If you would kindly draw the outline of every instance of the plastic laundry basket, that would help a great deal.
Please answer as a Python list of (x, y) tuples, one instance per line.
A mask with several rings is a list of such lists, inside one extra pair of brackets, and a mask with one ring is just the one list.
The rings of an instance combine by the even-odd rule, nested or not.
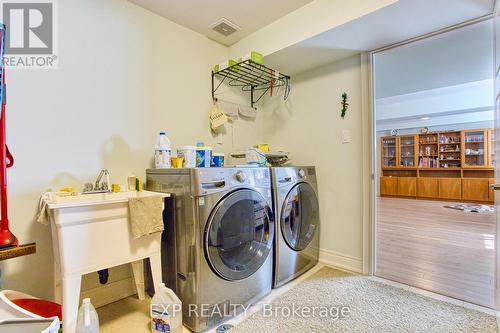
[[(0, 292), (0, 318), (42, 318), (61, 317), (61, 308), (59, 304), (54, 303), (40, 299), (30, 295), (15, 291), (9, 290), (4, 290)], [(25, 304), (26, 306), (22, 308), (21, 304)], [(30, 311), (30, 309), (39, 309), (35, 310)]]

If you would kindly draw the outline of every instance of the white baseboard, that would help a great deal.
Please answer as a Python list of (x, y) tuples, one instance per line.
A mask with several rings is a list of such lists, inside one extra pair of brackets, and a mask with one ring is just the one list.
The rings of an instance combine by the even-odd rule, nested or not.
[(130, 296), (136, 294), (136, 290), (133, 278), (129, 277), (124, 279), (108, 283), (99, 287), (87, 290), (81, 292), (81, 298), (90, 298), (93, 305), (97, 308), (117, 301)]
[(363, 263), (361, 258), (358, 258), (347, 255), (333, 251), (324, 249), (320, 249), (319, 261), (326, 265), (362, 274), (363, 270)]

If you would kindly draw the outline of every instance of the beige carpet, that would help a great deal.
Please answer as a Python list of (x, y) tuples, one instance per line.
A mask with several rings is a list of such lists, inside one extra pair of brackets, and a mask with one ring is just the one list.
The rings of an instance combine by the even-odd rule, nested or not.
[[(260, 310), (229, 331), (230, 333), (261, 332), (364, 332), (479, 332), (484, 333), (497, 332), (497, 325), (495, 317), (470, 309), (425, 297), (402, 289), (383, 284), (362, 276), (355, 276), (328, 268), (324, 268), (271, 303), (273, 308), (278, 310), (279, 316), (269, 317), (270, 308), (265, 312)], [(311, 317), (310, 313), (290, 315), (278, 309), (290, 308), (294, 304), (303, 307), (338, 307), (347, 306), (351, 312), (344, 317), (336, 320), (331, 317), (324, 317), (317, 311), (315, 317)]]

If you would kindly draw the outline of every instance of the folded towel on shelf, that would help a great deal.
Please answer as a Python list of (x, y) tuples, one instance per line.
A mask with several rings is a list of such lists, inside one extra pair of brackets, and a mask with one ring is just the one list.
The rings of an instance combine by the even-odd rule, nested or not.
[(133, 198), (129, 198), (129, 207), (131, 230), (133, 238), (139, 238), (143, 236), (158, 232), (162, 232), (164, 229), (162, 213), (163, 211), (163, 197), (159, 196), (147, 196), (149, 197)]

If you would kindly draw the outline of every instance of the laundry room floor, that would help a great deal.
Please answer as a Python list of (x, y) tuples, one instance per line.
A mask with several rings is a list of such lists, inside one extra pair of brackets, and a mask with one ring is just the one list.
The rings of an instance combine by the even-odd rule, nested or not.
[[(320, 264), (298, 279), (281, 288), (277, 289), (249, 310), (246, 316), (241, 315), (227, 322), (235, 326), (230, 332), (234, 333), (255, 332), (255, 327), (259, 327), (261, 332), (271, 332), (340, 331), (351, 332), (358, 331), (373, 332), (382, 330), (387, 331), (401, 331), (424, 332), (430, 331), (498, 332), (496, 311), (474, 305), (375, 277), (361, 276), (333, 269)], [(101, 326), (100, 333), (149, 333), (149, 299), (140, 301), (134, 297), (131, 297), (98, 309)], [(331, 316), (311, 318), (289, 316), (282, 312), (272, 316), (264, 316), (263, 305), (271, 305), (276, 309), (293, 306), (310, 307), (324, 306), (337, 308), (345, 306), (350, 312), (336, 320)], [(183, 332), (190, 332), (185, 327)]]
[[(132, 296), (97, 309), (100, 323), (100, 333), (150, 333), (151, 331), (149, 324), (149, 314), (150, 298), (147, 297), (144, 301), (138, 300), (136, 296)], [(263, 299), (249, 310), (250, 314), (258, 310), (260, 305), (272, 302), (275, 298), (284, 294), (320, 270), (325, 265), (319, 264), (300, 277), (280, 288), (272, 291), (272, 293)], [(247, 317), (240, 315), (226, 322), (230, 324), (237, 325)], [(182, 333), (190, 333), (191, 331), (184, 327)], [(217, 329), (212, 329), (209, 333), (215, 333)]]

